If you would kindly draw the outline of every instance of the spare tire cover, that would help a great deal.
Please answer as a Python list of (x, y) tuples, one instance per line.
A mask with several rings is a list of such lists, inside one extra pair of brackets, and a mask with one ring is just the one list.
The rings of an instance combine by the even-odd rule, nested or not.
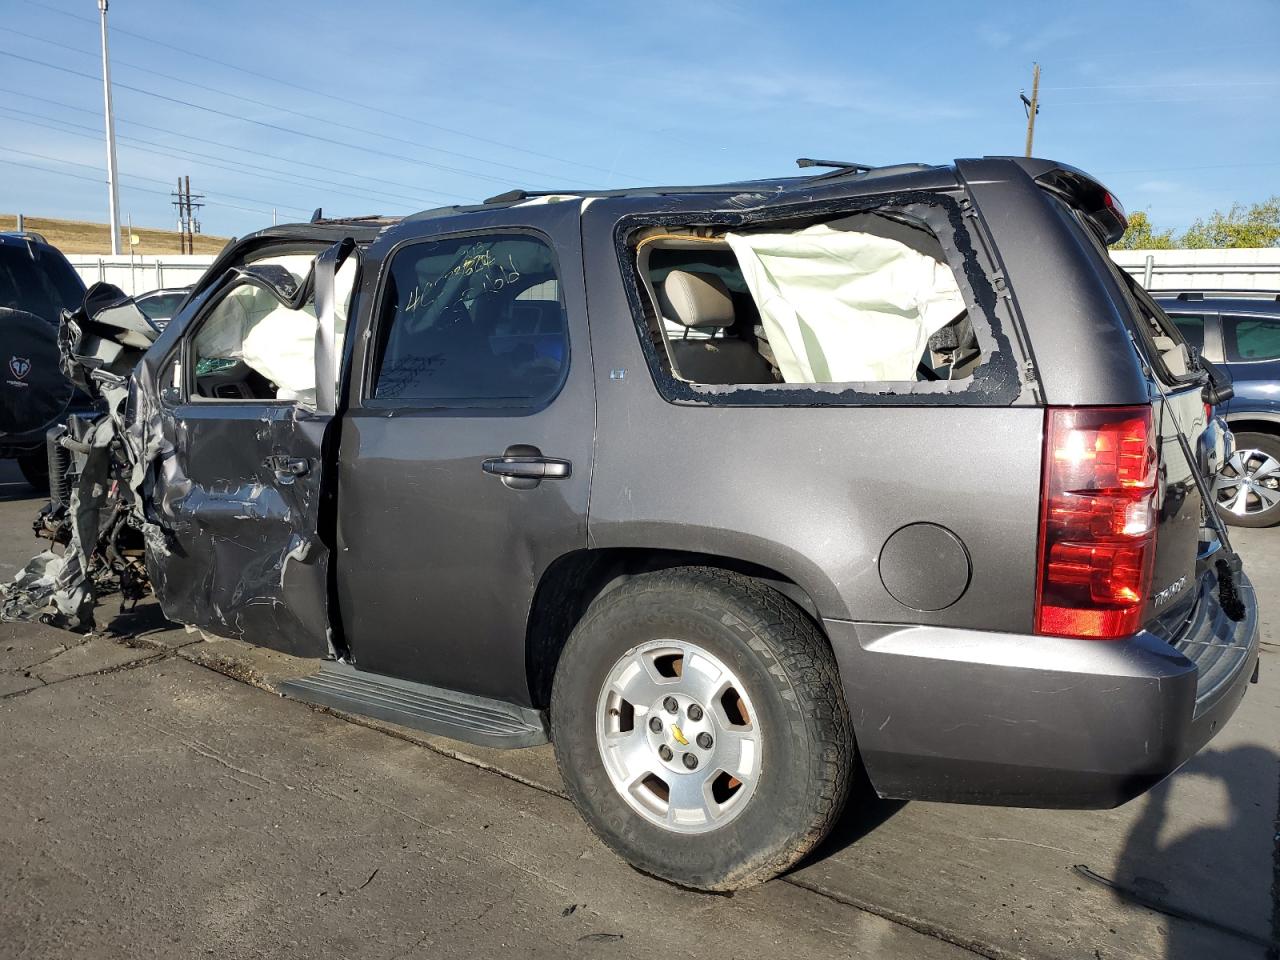
[(32, 313), (0, 307), (0, 435), (29, 433), (49, 427), (62, 418), (72, 398), (73, 386), (61, 373), (56, 327)]

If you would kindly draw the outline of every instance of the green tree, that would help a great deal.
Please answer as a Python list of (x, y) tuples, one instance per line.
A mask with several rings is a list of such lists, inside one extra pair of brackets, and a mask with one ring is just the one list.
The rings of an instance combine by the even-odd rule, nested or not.
[(1254, 248), (1280, 245), (1280, 196), (1273, 196), (1267, 200), (1247, 206), (1236, 203), (1225, 213), (1216, 210), (1205, 220), (1197, 219), (1181, 238), (1180, 246), (1193, 249), (1214, 248)]
[(1127, 229), (1118, 242), (1111, 245), (1111, 249), (1130, 250), (1163, 249), (1173, 249), (1180, 245), (1175, 242), (1172, 229), (1155, 230), (1146, 212), (1138, 210), (1129, 215)]

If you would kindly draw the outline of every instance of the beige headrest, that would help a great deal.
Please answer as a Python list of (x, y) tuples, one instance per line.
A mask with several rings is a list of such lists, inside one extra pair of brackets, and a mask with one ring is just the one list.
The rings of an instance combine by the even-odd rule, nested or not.
[(688, 327), (728, 327), (734, 322), (734, 310), (731, 297), (723, 282), (717, 276), (673, 270), (661, 285), (659, 292), (660, 309), (665, 317)]

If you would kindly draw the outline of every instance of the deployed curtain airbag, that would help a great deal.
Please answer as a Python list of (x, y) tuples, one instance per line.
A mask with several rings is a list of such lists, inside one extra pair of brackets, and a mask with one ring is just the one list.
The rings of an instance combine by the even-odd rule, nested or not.
[[(277, 399), (298, 401), (312, 408), (315, 404), (315, 345), (317, 325), (314, 303), (307, 303), (296, 309), (281, 301), (276, 293), (261, 286), (244, 284), (231, 290), (212, 312), (196, 339), (197, 355), (203, 359), (238, 359), (276, 385)], [(338, 271), (336, 279), (336, 349), (340, 350), (356, 271), (355, 258), (349, 258)]]
[(835, 383), (877, 381), (913, 381), (929, 336), (964, 312), (965, 305), (950, 267), (897, 241), (867, 233), (839, 230), (822, 223), (791, 233), (728, 234), (726, 238), (738, 259), (749, 291), (758, 306), (764, 330), (785, 383)]

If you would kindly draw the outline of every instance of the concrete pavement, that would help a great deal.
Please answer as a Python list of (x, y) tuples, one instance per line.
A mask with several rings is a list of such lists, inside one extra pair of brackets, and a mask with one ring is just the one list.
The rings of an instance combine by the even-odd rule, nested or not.
[[(597, 843), (566, 802), (549, 750), (490, 751), (369, 722), (354, 723), (269, 694), (276, 680), (310, 669), (308, 664), (231, 641), (209, 641), (166, 625), (152, 604), (111, 623), (121, 637), (80, 638), (38, 625), (0, 624), (0, 956), (490, 956), (702, 956), (1003, 957), (1261, 957), (1276, 932), (1275, 871), (1280, 741), (1280, 646), (1264, 647), (1261, 682), (1209, 748), (1154, 792), (1112, 812), (1058, 812), (859, 800), (822, 851), (785, 879), (728, 898), (684, 892), (633, 872)], [(38, 503), (21, 483), (0, 472), (0, 577), (10, 577), (36, 547), (27, 530)], [(1242, 531), (1236, 538), (1262, 596), (1280, 603), (1279, 531)], [(1272, 605), (1264, 619), (1267, 641), (1280, 640)]]

